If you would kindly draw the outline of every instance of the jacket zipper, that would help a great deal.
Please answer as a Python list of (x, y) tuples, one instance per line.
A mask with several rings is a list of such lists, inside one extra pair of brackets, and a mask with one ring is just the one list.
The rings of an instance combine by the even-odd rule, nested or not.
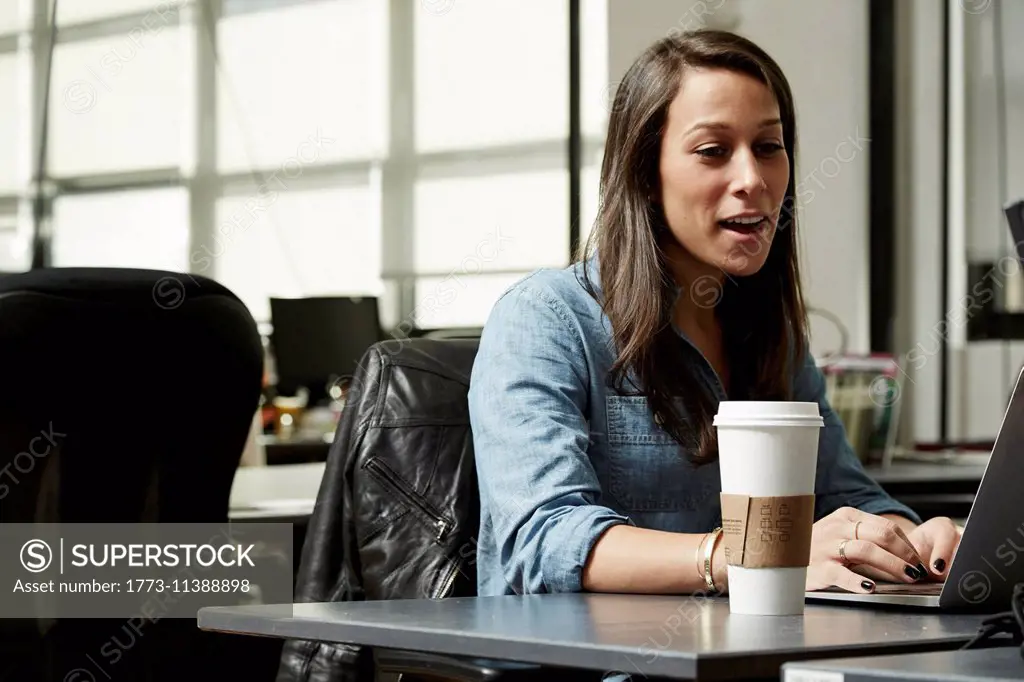
[(448, 574), (440, 589), (435, 594), (434, 598), (437, 599), (448, 597), (452, 589), (456, 577), (459, 572), (459, 561), (458, 559), (453, 562)]
[(435, 542), (441, 542), (450, 530), (452, 523), (431, 509), (407, 489), (387, 467), (374, 458), (366, 463), (365, 467), (377, 473), (390, 489), (407, 503), (415, 508), (432, 520), (437, 529), (435, 537)]

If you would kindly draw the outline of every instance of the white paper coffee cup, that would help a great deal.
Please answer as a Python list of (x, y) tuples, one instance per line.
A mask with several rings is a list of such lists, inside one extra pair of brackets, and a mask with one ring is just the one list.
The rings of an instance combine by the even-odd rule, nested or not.
[[(778, 401), (722, 401), (714, 421), (718, 433), (719, 461), (723, 494), (739, 495), (761, 498), (803, 496), (806, 510), (806, 496), (814, 495), (819, 433), (823, 423), (817, 403)], [(748, 567), (736, 565), (731, 558), (728, 570), (728, 595), (731, 613), (755, 615), (792, 615), (804, 612), (807, 565), (786, 567)], [(797, 533), (809, 531), (809, 526), (793, 529)], [(813, 512), (807, 523), (813, 523)]]

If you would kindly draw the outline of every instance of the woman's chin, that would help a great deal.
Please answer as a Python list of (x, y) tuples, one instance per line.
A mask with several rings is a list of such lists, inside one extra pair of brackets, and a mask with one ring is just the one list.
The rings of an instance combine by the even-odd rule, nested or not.
[(735, 252), (730, 254), (722, 261), (721, 268), (727, 275), (734, 277), (746, 277), (757, 274), (765, 264), (767, 254), (749, 254), (742, 252)]

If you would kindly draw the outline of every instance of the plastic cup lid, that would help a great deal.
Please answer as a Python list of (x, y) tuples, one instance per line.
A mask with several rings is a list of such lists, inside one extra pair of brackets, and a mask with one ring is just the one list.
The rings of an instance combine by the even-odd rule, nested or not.
[(777, 401), (721, 401), (717, 415), (714, 419), (714, 425), (773, 424), (823, 426), (823, 420), (820, 414), (818, 402)]

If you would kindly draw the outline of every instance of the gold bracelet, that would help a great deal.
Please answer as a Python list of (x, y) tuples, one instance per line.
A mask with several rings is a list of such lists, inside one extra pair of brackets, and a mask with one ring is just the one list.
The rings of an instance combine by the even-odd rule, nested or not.
[(701, 555), (701, 551), (710, 533), (705, 533), (701, 538), (695, 551), (695, 564), (698, 577), (703, 579), (703, 573), (702, 569), (703, 565), (703, 561)]
[(705, 547), (704, 564), (704, 576), (705, 584), (709, 592), (717, 595), (718, 591), (714, 583), (712, 571), (712, 560), (714, 549), (722, 532), (722, 528), (717, 526), (710, 534), (711, 536)]

